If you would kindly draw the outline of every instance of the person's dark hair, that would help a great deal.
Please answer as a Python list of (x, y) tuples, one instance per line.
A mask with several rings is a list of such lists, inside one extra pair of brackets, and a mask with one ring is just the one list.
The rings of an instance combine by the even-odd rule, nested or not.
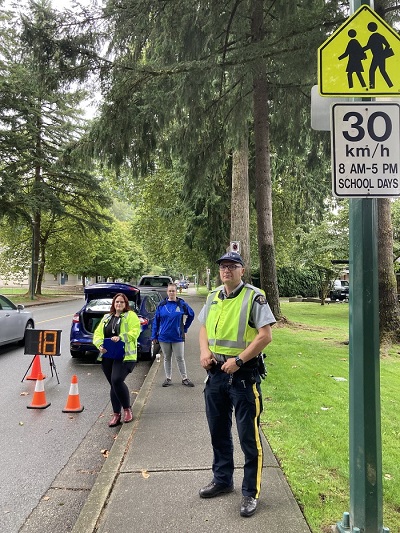
[(175, 287), (176, 290), (177, 288), (177, 284), (174, 282), (169, 282), (167, 287)]
[(115, 300), (119, 297), (121, 297), (124, 301), (125, 303), (124, 308), (122, 312), (126, 312), (130, 310), (129, 303), (129, 301), (126, 295), (122, 293), (117, 293), (113, 298), (111, 306), (110, 311), (111, 314), (115, 314), (116, 311), (115, 306)]

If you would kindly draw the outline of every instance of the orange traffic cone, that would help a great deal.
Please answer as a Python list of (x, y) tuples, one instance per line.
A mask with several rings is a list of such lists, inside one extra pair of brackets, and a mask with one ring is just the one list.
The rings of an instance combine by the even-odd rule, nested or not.
[(26, 377), (26, 380), (37, 380), (38, 378), (38, 373), (42, 374), (42, 379), (45, 379), (46, 376), (42, 373), (40, 360), (40, 356), (39, 355), (35, 355), (31, 369), (31, 371), (30, 375)]
[(31, 409), (44, 409), (51, 405), (51, 403), (46, 401), (45, 390), (44, 392), (43, 376), (40, 372), (37, 377), (34, 394), (32, 399), (32, 403), (26, 408)]
[(78, 380), (76, 375), (73, 375), (72, 377), (69, 395), (67, 401), (66, 405), (62, 412), (82, 412), (84, 408), (80, 403), (78, 388)]

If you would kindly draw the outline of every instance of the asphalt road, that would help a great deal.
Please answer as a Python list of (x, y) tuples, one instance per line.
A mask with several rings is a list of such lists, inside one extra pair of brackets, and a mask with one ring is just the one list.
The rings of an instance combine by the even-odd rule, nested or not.
[[(61, 329), (61, 356), (54, 358), (59, 381), (51, 372), (49, 359), (41, 356), (41, 367), (46, 376), (44, 383), (46, 400), (52, 404), (46, 409), (28, 409), (27, 406), (31, 404), (36, 382), (23, 379), (34, 354), (24, 354), (24, 349), (14, 345), (0, 348), (1, 379), (0, 384), (0, 451), (0, 470), (2, 474), (2, 483), (0, 487), (0, 533), (34, 532), (51, 533), (58, 531), (65, 533), (71, 530), (119, 429), (108, 427), (108, 419), (112, 411), (109, 402), (109, 389), (99, 364), (92, 360), (74, 359), (69, 354), (69, 332), (72, 316), (82, 305), (83, 300), (32, 307), (37, 329)], [(68, 398), (72, 375), (77, 375), (80, 400), (85, 409), (80, 413), (62, 413)], [(151, 363), (141, 361), (127, 380), (133, 397), (140, 387)]]

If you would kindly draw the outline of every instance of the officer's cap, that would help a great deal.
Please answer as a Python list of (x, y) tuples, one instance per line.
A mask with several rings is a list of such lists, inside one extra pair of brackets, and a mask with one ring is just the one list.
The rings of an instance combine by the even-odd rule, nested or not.
[(215, 262), (219, 264), (223, 261), (230, 261), (238, 263), (244, 267), (244, 263), (242, 258), (238, 253), (234, 252), (230, 252), (226, 253)]

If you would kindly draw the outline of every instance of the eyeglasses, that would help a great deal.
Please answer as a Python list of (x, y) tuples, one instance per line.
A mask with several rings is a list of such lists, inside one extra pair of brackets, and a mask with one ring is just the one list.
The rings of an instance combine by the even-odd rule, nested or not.
[(238, 268), (242, 268), (242, 266), (241, 265), (233, 264), (227, 264), (223, 265), (219, 265), (219, 270), (226, 270), (233, 271)]

